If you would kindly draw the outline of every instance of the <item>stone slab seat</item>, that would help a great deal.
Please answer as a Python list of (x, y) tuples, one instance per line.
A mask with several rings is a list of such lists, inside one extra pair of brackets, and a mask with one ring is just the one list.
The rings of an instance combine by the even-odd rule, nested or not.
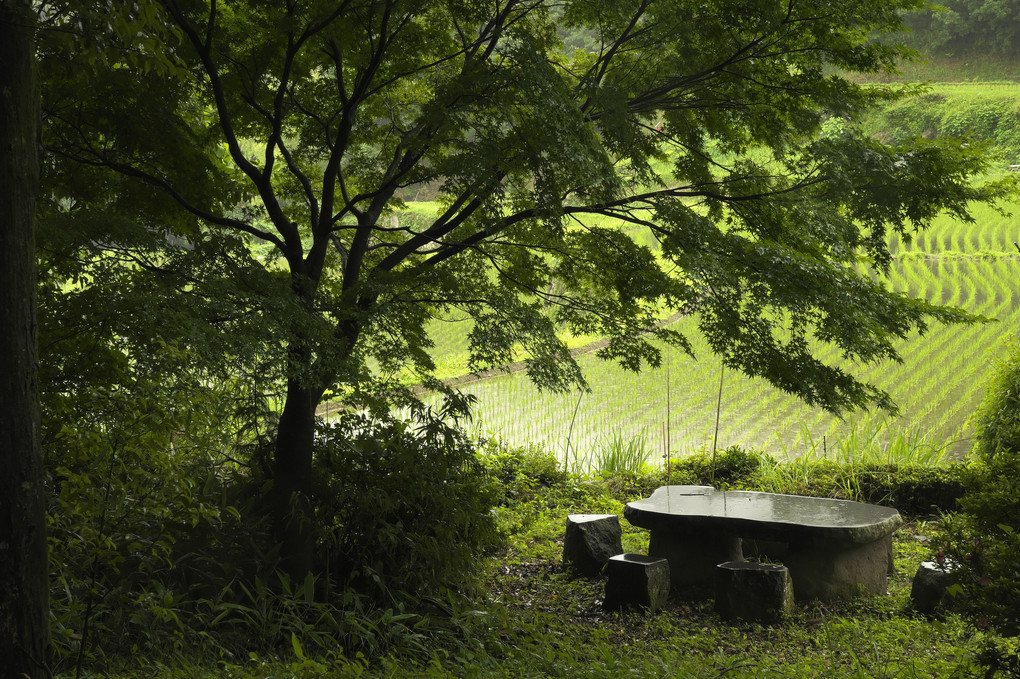
[(715, 611), (726, 620), (736, 619), (769, 622), (777, 622), (787, 617), (794, 609), (794, 592), (788, 568), (782, 565), (740, 561), (720, 563), (716, 567)]
[(673, 589), (682, 597), (709, 598), (714, 590), (715, 566), (720, 563), (743, 560), (742, 538), (786, 544), (784, 563), (789, 570), (798, 599), (832, 600), (851, 597), (861, 592), (884, 593), (892, 566), (891, 535), (903, 521), (895, 509), (845, 500), (744, 491), (720, 491), (708, 486), (666, 486), (658, 488), (649, 498), (628, 503), (623, 515), (631, 524), (651, 530), (649, 555), (668, 559)]
[(926, 561), (920, 564), (912, 581), (910, 596), (911, 602), (916, 611), (926, 615), (935, 615), (946, 600), (948, 589), (959, 581), (959, 566), (952, 561), (948, 560), (942, 564), (931, 561)]
[(600, 575), (610, 557), (622, 553), (622, 532), (618, 516), (614, 514), (570, 514), (567, 519), (564, 538), (563, 561), (566, 570), (590, 577)]
[(669, 564), (665, 559), (636, 554), (625, 553), (613, 556), (609, 559), (606, 567), (607, 579), (603, 607), (608, 610), (617, 610), (625, 608), (642, 608), (653, 612), (664, 606), (670, 590)]

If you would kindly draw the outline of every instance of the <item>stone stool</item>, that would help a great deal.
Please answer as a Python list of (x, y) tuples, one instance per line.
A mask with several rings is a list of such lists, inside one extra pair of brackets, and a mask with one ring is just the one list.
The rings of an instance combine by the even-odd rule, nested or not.
[(943, 601), (948, 588), (957, 582), (957, 565), (948, 560), (942, 565), (932, 561), (928, 561), (921, 563), (913, 579), (910, 596), (914, 609), (925, 615), (933, 615)]
[(599, 514), (572, 514), (567, 519), (563, 553), (563, 563), (567, 569), (588, 577), (600, 574), (611, 556), (622, 553), (622, 532), (618, 516)]
[(786, 566), (740, 561), (731, 561), (718, 564), (716, 568), (716, 582), (715, 611), (728, 620), (738, 619), (770, 622), (782, 619), (793, 610), (794, 602), (792, 580)]
[(608, 559), (606, 570), (608, 577), (603, 607), (608, 610), (617, 610), (623, 608), (644, 608), (654, 612), (663, 606), (668, 598), (670, 586), (669, 562), (665, 559), (635, 554), (619, 554)]

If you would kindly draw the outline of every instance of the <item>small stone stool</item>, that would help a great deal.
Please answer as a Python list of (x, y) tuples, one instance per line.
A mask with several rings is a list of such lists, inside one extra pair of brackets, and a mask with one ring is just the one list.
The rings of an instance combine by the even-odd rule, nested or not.
[(957, 582), (956, 565), (950, 561), (940, 565), (932, 560), (921, 563), (913, 579), (910, 596), (914, 609), (925, 615), (933, 615), (943, 601), (948, 588)]
[(644, 608), (654, 612), (663, 606), (668, 598), (670, 587), (670, 578), (669, 565), (666, 559), (636, 554), (620, 554), (609, 558), (606, 569), (608, 577), (603, 605), (606, 610), (617, 610), (623, 608)]
[(731, 561), (718, 564), (716, 568), (716, 582), (715, 611), (726, 620), (737, 619), (770, 622), (781, 620), (793, 610), (794, 600), (792, 581), (787, 566), (740, 561)]
[(622, 532), (618, 515), (590, 514), (574, 514), (567, 517), (563, 554), (563, 563), (567, 569), (588, 577), (599, 575), (602, 571), (610, 557), (622, 553)]

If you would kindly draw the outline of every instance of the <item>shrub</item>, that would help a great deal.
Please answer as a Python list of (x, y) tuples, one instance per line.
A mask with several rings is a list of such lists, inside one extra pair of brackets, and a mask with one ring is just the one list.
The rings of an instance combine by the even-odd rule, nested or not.
[(318, 482), (313, 499), (324, 561), (319, 567), (343, 587), (351, 587), (382, 602), (434, 594), (445, 588), (462, 589), (470, 584), (481, 554), (500, 543), (492, 511), (498, 498), (495, 485), (478, 459), (475, 449), (461, 432), (426, 414), (411, 422), (346, 413), (336, 422), (319, 427), (315, 464)]
[(966, 478), (967, 491), (960, 504), (964, 515), (950, 522), (943, 540), (939, 543), (942, 559), (951, 558), (960, 565), (963, 599), (974, 614), (1015, 635), (1020, 629), (1020, 346), (1014, 337), (1005, 343), (984, 401), (976, 414), (976, 439), (974, 451), (978, 461)]
[(718, 452), (714, 459), (711, 453), (701, 453), (680, 458), (673, 461), (669, 475), (671, 484), (714, 485), (720, 488), (746, 488), (753, 485), (752, 477), (759, 471), (763, 459), (769, 458), (764, 453), (749, 451), (735, 445)]
[(992, 152), (1015, 159), (1020, 152), (1020, 108), (1017, 104), (1015, 92), (1010, 88), (996, 88), (988, 87), (979, 92), (971, 92), (964, 90), (944, 89), (940, 92), (907, 98), (890, 104), (870, 114), (864, 126), (873, 134), (882, 134), (898, 142), (922, 135), (929, 138), (967, 138), (974, 142), (986, 144)]
[(856, 482), (860, 492), (860, 499), (868, 502), (891, 505), (904, 513), (916, 516), (930, 515), (956, 510), (958, 501), (965, 493), (964, 479), (969, 467), (961, 462), (942, 467), (933, 467), (917, 465), (901, 465), (891, 464), (866, 466), (856, 472)]
[(1003, 638), (980, 633), (972, 643), (977, 663), (984, 669), (986, 677), (1015, 677), (1020, 676), (1020, 639), (1014, 638)]
[(566, 482), (567, 471), (560, 467), (555, 456), (537, 445), (511, 447), (491, 438), (484, 443), (482, 461), (489, 473), (498, 484), (501, 495), (500, 504), (531, 499), (538, 488), (546, 488)]

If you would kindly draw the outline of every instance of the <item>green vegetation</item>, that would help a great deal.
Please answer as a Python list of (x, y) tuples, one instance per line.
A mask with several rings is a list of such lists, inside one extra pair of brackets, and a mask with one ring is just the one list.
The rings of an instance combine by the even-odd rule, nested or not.
[[(1015, 490), (999, 477), (1014, 468), (1013, 452), (979, 426), (980, 461), (958, 462), (980, 371), (973, 358), (1015, 325), (1018, 278), (1007, 218), (997, 210), (1016, 197), (1017, 183), (1001, 162), (1018, 148), (1011, 87), (937, 88), (918, 106), (906, 102), (912, 89), (864, 85), (863, 77), (889, 75), (904, 50), (868, 38), (895, 30), (920, 0), (655, 0), (628, 2), (520, 0), (57, 1), (0, 11), (0, 35), (14, 35), (27, 85), (0, 88), (5, 104), (42, 110), (40, 134), (20, 133), (1, 169), (32, 180), (37, 137), (46, 149), (36, 205), (20, 206), (16, 243), (26, 283), (37, 237), (38, 317), (28, 288), (3, 300), (22, 320), (3, 328), (19, 378), (19, 443), (0, 450), (0, 477), (21, 495), (45, 496), (49, 564), (23, 565), (46, 556), (41, 515), (12, 521), (17, 502), (4, 493), (0, 529), (0, 658), (18, 654), (13, 672), (30, 679), (75, 676), (759, 676), (982, 675), (1016, 668), (1015, 620), (995, 605), (1014, 601)], [(601, 613), (600, 582), (569, 579), (558, 565), (564, 516), (571, 512), (614, 512), (663, 483), (698, 483), (892, 503), (909, 515), (890, 596), (825, 607), (809, 603), (782, 627), (722, 624), (705, 605), (676, 600), (656, 618)], [(957, 589), (984, 588), (996, 598), (922, 621), (906, 607), (906, 585), (932, 534), (973, 570)], [(464, 371), (501, 370), (513, 374), (456, 390), (438, 379)], [(964, 515), (934, 532), (933, 513), (951, 511), (969, 486)], [(628, 527), (624, 547), (644, 552), (648, 534)], [(323, 423), (315, 410), (329, 396), (340, 414)], [(883, 414), (835, 422), (860, 407), (878, 407)], [(889, 418), (901, 402), (907, 426)], [(979, 557), (959, 551), (980, 539)]]
[(992, 56), (979, 54), (954, 57), (923, 58), (902, 63), (897, 74), (856, 74), (852, 76), (856, 81), (874, 83), (901, 83), (905, 82), (918, 83), (1001, 82), (1020, 83), (1020, 59)]
[[(1004, 334), (1020, 332), (1020, 251), (1014, 243), (1020, 235), (1008, 205), (975, 207), (971, 223), (946, 216), (936, 219), (929, 230), (890, 238), (890, 250), (896, 259), (882, 280), (894, 291), (958, 306), (997, 322), (977, 327), (935, 327), (896, 343), (904, 362), (868, 367), (848, 365), (891, 394), (901, 411), (897, 418), (879, 412), (856, 413), (846, 422), (764, 383), (730, 372), (725, 375), (719, 434), (722, 445), (739, 444), (771, 449), (775, 454), (794, 456), (819, 448), (839, 450), (845, 440), (867, 434), (892, 443), (910, 438), (923, 438), (958, 460), (970, 451), (973, 435), (969, 418), (983, 396), (982, 379)], [(705, 340), (699, 338), (696, 319), (679, 319), (673, 326), (691, 338), (695, 361), (667, 348), (663, 367), (634, 374), (585, 354), (577, 358), (592, 393), (557, 394), (542, 391), (518, 374), (492, 377), (460, 387), (478, 399), (473, 414), (478, 433), (490, 432), (513, 443), (541, 442), (571, 464), (595, 463), (607, 440), (654, 439), (657, 456), (667, 448), (675, 455), (709, 446), (715, 438), (716, 396), (720, 368)], [(1020, 86), (1006, 83), (933, 84), (924, 95), (889, 104), (870, 115), (864, 128), (890, 139), (959, 136), (984, 145), (1001, 172), (1020, 158)], [(429, 326), (443, 378), (466, 374), (468, 369), (467, 333), (471, 321), (449, 318)], [(584, 338), (575, 338), (569, 345), (580, 349)], [(659, 442), (668, 427), (668, 446)], [(835, 353), (821, 349), (819, 356), (832, 357)]]
[[(337, 610), (304, 596), (304, 589), (286, 595), (257, 591), (239, 604), (234, 631), (251, 635), (250, 654), (224, 654), (214, 667), (187, 648), (149, 658), (142, 668), (116, 670), (120, 661), (110, 658), (112, 677), (233, 677), (240, 679), (279, 677), (517, 677), (658, 677), (665, 676), (716, 677), (955, 677), (1010, 676), (991, 672), (1017, 661), (1009, 639), (978, 629), (956, 613), (929, 620), (911, 612), (908, 599), (911, 576), (930, 548), (924, 543), (933, 535), (932, 512), (952, 505), (934, 502), (909, 518), (894, 537), (895, 568), (888, 595), (841, 604), (801, 606), (788, 622), (773, 626), (722, 623), (710, 603), (673, 599), (660, 614), (605, 614), (600, 607), (605, 579), (581, 580), (564, 573), (560, 563), (565, 518), (568, 513), (596, 511), (621, 512), (623, 502), (640, 497), (667, 480), (666, 470), (623, 471), (594, 477), (569, 476), (558, 469), (554, 458), (538, 449), (490, 446), (481, 459), (501, 487), (495, 517), (508, 539), (506, 550), (488, 563), (481, 596), (472, 600), (432, 598), (424, 613), (394, 612), (365, 619), (342, 635), (337, 633)], [(885, 488), (859, 497), (879, 502), (896, 502), (916, 491), (915, 475), (926, 470), (863, 465), (854, 470), (831, 462), (801, 463), (805, 475), (788, 474), (787, 490), (842, 498), (845, 486), (867, 487), (867, 479), (880, 474), (889, 481)], [(771, 463), (759, 453), (734, 448), (720, 453), (714, 467), (711, 456), (693, 456), (677, 462), (667, 478), (674, 483), (707, 483), (711, 477), (730, 488), (757, 488), (771, 473)], [(648, 533), (625, 525), (624, 548), (628, 551), (646, 551)], [(960, 466), (943, 475), (944, 483), (959, 483)], [(171, 632), (154, 626), (152, 637)], [(275, 641), (265, 645), (267, 628)], [(348, 611), (341, 620), (359, 619)]]
[(961, 502), (962, 513), (948, 522), (939, 558), (957, 566), (960, 577), (956, 593), (961, 602), (957, 604), (1015, 636), (1020, 632), (1020, 347), (1013, 336), (1004, 346), (985, 399), (976, 415), (976, 456), (980, 463), (967, 478), (967, 493)]
[[(43, 314), (70, 308), (68, 328), (44, 338), (54, 356), (80, 335), (148, 371), (151, 347), (169, 346), (189, 357), (176, 365), (193, 384), (233, 382), (247, 397), (233, 415), (232, 450), (220, 451), (241, 465), (260, 464), (266, 482), (244, 511), (269, 519), (281, 566), (295, 583), (327, 571), (316, 517), (316, 408), (329, 395), (347, 408), (379, 414), (418, 403), (406, 376), (445, 393), (441, 409), (465, 413), (469, 404), (438, 382), (429, 326), (434, 319), (470, 317), (466, 364), (476, 371), (524, 358), (530, 381), (560, 393), (587, 382), (565, 339), (599, 338), (598, 357), (631, 371), (662, 365), (664, 354), (693, 351), (695, 335), (732, 370), (755, 376), (835, 414), (866, 405), (891, 408), (890, 395), (839, 360), (868, 364), (898, 356), (895, 343), (930, 324), (975, 322), (968, 312), (893, 293), (873, 278), (889, 270), (888, 236), (926, 228), (943, 212), (962, 217), (1013, 190), (1009, 178), (991, 176), (980, 149), (914, 139), (894, 143), (873, 138), (856, 123), (867, 109), (898, 96), (835, 74), (891, 72), (902, 50), (867, 40), (870, 34), (893, 32), (917, 0), (863, 0), (834, 6), (826, 0), (660, 0), (617, 5), (578, 0), (563, 5), (539, 0), (289, 2), (148, 0), (112, 8), (100, 1), (67, 4), (41, 16), (39, 57), (47, 164), (42, 179), (39, 241), (53, 293)], [(676, 313), (697, 320), (698, 328), (659, 323)], [(411, 197), (425, 198), (437, 210), (405, 210)]]
[[(970, 450), (973, 433), (968, 420), (983, 396), (983, 378), (1004, 334), (1020, 332), (1020, 254), (1012, 242), (1018, 238), (1014, 217), (987, 207), (974, 209), (975, 222), (963, 222), (947, 217), (937, 219), (931, 229), (892, 240), (890, 247), (895, 257), (885, 281), (895, 291), (961, 307), (996, 321), (974, 326), (936, 326), (895, 344), (904, 361), (855, 369), (891, 394), (901, 410), (898, 418), (879, 412), (857, 412), (845, 421), (807, 406), (789, 394), (728, 370), (724, 376), (718, 445), (738, 444), (769, 450), (778, 457), (799, 455), (808, 451), (836, 453), (845, 440), (868, 435), (884, 443), (914, 438), (946, 450), (948, 457), (959, 459)], [(520, 373), (498, 376), (460, 387), (476, 398), (473, 425), (480, 436), (489, 432), (514, 444), (541, 443), (572, 464), (595, 455), (602, 442), (620, 436), (626, 441), (644, 435), (657, 460), (665, 451), (663, 432), (668, 429), (670, 454), (678, 455), (711, 446), (714, 437), (720, 366), (706, 342), (698, 338), (695, 319), (680, 319), (675, 325), (691, 335), (696, 362), (677, 351), (667, 351), (662, 367), (635, 374), (586, 354), (577, 359), (592, 389), (591, 393), (558, 394), (540, 391)], [(436, 338), (436, 355), (454, 375), (467, 369), (456, 338), (464, 334), (457, 323), (445, 322)], [(821, 351), (822, 356), (838, 358), (834, 351)]]
[(328, 567), (325, 576), (334, 587), (358, 592), (379, 602), (398, 602), (412, 593), (415, 601), (448, 589), (471, 590), (472, 576), (482, 555), (500, 544), (490, 512), (495, 502), (496, 489), (476, 458), (475, 449), (462, 434), (425, 412), (409, 422), (373, 418), (349, 413), (319, 429), (315, 467), (316, 484), (312, 497), (316, 513), (314, 524), (324, 533), (315, 540), (325, 554)]
[(937, 6), (930, 6), (920, 10), (906, 13), (905, 23), (910, 32), (900, 37), (908, 44), (932, 56), (943, 57), (963, 54), (1020, 57), (1020, 7), (1009, 0), (944, 0)]
[(894, 139), (902, 139), (920, 136), (939, 138), (953, 137), (964, 141), (984, 144), (1000, 164), (998, 169), (1005, 170), (1007, 165), (1020, 164), (1020, 83), (944, 83), (930, 86), (919, 96), (884, 107), (871, 116), (866, 126), (872, 134), (886, 135)]

